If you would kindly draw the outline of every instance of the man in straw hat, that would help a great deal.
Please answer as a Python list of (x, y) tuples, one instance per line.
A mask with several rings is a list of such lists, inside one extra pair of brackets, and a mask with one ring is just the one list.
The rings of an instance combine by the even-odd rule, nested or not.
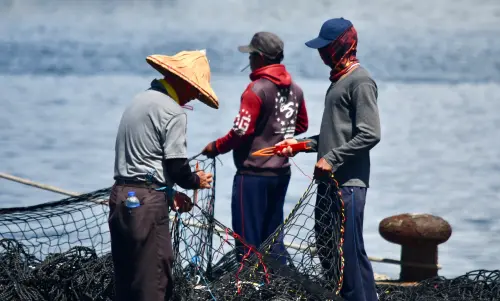
[[(187, 159), (186, 135), (187, 117), (181, 106), (196, 98), (213, 108), (218, 108), (218, 100), (210, 85), (210, 67), (204, 51), (183, 51), (173, 56), (155, 55), (147, 57), (147, 62), (165, 77), (153, 80), (149, 89), (136, 95), (123, 114), (116, 139), (114, 177), (116, 181), (112, 189), (109, 202), (110, 207), (109, 224), (111, 236), (111, 248), (114, 266), (116, 300), (152, 301), (169, 300), (172, 293), (173, 284), (172, 273), (173, 256), (169, 228), (169, 203), (172, 209), (182, 212), (189, 211), (192, 207), (192, 202), (186, 195), (179, 193), (166, 193), (159, 190), (166, 188), (168, 192), (173, 192), (169, 188), (176, 184), (185, 189), (211, 188), (212, 174), (201, 171), (192, 172)], [(139, 200), (139, 204), (126, 201), (132, 191)]]
[[(284, 219), (283, 208), (291, 173), (288, 158), (274, 156), (264, 157), (253, 156), (252, 153), (261, 149), (272, 146), (282, 140), (306, 132), (308, 125), (308, 118), (302, 89), (293, 81), (282, 62), (284, 55), (284, 42), (276, 35), (269, 32), (258, 32), (253, 37), (249, 45), (239, 47), (240, 52), (249, 53), (249, 62), (252, 73), (250, 75), (251, 82), (241, 96), (240, 108), (232, 128), (227, 135), (209, 143), (203, 150), (203, 154), (213, 157), (233, 150), (233, 158), (237, 171), (234, 177), (231, 206), (233, 230), (251, 245), (258, 248), (265, 239), (274, 232)], [(236, 240), (238, 249), (237, 256), (239, 261), (248, 251)], [(281, 241), (273, 249), (280, 253), (285, 250)], [(282, 263), (285, 257), (281, 257)]]
[[(363, 226), (364, 210), (370, 172), (370, 158), (369, 151), (382, 139), (377, 101), (378, 93), (376, 84), (366, 69), (361, 67), (356, 56), (357, 46), (357, 33), (351, 22), (343, 18), (334, 18), (323, 23), (318, 37), (306, 43), (309, 48), (317, 49), (324, 63), (331, 68), (330, 79), (332, 83), (326, 94), (325, 105), (319, 135), (308, 138), (313, 151), (318, 153), (318, 161), (315, 166), (315, 178), (321, 178), (334, 173), (341, 188), (341, 192), (345, 207), (346, 220), (343, 247), (345, 263), (343, 286), (340, 293), (344, 299), (350, 301), (375, 301), (377, 297), (373, 271), (364, 247), (363, 236)], [(333, 253), (330, 248), (335, 248), (339, 242), (329, 243), (318, 225), (327, 225), (333, 219), (332, 215), (337, 214), (337, 207), (326, 204), (327, 199), (318, 197), (316, 205), (316, 230), (318, 250), (322, 266), (328, 271), (339, 258), (331, 258)], [(287, 145), (297, 143), (293, 138), (279, 143)], [(318, 196), (324, 195), (324, 184), (318, 187)], [(286, 156), (294, 155), (289, 147), (283, 151)]]

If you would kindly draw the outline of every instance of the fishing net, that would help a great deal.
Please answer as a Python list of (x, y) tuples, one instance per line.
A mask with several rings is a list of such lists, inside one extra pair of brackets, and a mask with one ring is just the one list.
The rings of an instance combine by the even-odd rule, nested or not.
[[(258, 248), (249, 245), (237, 234), (214, 218), (215, 185), (209, 190), (189, 191), (179, 190), (190, 196), (196, 205), (191, 212), (171, 215), (172, 241), (175, 259), (173, 272), (175, 279), (174, 300), (343, 300), (337, 296), (343, 282), (342, 238), (345, 219), (342, 199), (336, 182), (332, 180), (325, 182), (312, 182), (283, 224)], [(107, 220), (109, 210), (107, 204), (110, 187), (90, 193), (50, 203), (30, 207), (0, 209), (0, 301), (67, 301), (80, 300), (111, 301), (114, 293), (113, 266), (110, 254), (110, 241)], [(377, 288), (380, 299), (389, 301), (398, 300), (458, 300), (500, 300), (500, 271), (486, 271), (480, 270), (452, 279), (440, 277), (412, 285), (404, 286), (396, 282), (378, 283)], [(191, 160), (191, 167), (215, 173), (215, 160)]]
[(62, 253), (74, 246), (88, 247), (93, 249), (98, 256), (110, 252), (110, 243), (109, 230), (107, 222), (109, 209), (107, 202), (111, 188), (107, 188), (90, 193), (64, 199), (60, 201), (47, 203), (28, 207), (0, 209), (0, 238), (13, 239), (25, 247), (28, 254), (42, 260), (49, 254)]
[[(46, 203), (29, 207), (7, 208), (0, 209), (0, 238), (6, 238), (13, 239), (28, 248), (28, 253), (41, 260), (49, 254), (65, 252), (73, 246), (89, 247), (93, 249), (98, 256), (109, 253), (111, 248), (109, 230), (107, 222), (109, 212), (108, 201), (111, 188), (106, 188), (94, 192), (64, 199), (60, 201)], [(206, 213), (208, 217), (213, 216), (213, 210), (215, 197), (215, 177), (212, 189), (205, 189), (194, 192), (198, 196), (194, 196), (192, 190), (188, 191), (178, 187), (173, 188), (184, 193), (197, 200), (198, 207), (194, 209), (191, 214), (204, 224), (206, 221), (200, 214), (197, 208), (202, 208)], [(215, 160), (206, 158), (194, 158), (189, 161), (192, 168), (215, 174)], [(211, 238), (210, 232), (213, 226), (206, 229), (196, 230), (191, 237), (182, 237), (182, 239), (191, 239), (194, 244), (199, 245), (210, 244)], [(209, 258), (208, 254), (205, 258)]]
[[(312, 182), (302, 197), (280, 227), (260, 246), (256, 249), (248, 245), (235, 233), (228, 233), (236, 239), (232, 250), (223, 255), (216, 265), (221, 270), (206, 276), (211, 282), (205, 286), (205, 293), (196, 295), (198, 300), (337, 300), (343, 277), (342, 244), (343, 240), (342, 236), (345, 218), (340, 192), (335, 181), (318, 182)], [(224, 241), (222, 235), (219, 240)]]
[(178, 299), (191, 300), (185, 298), (189, 296), (194, 287), (201, 283), (206, 282), (206, 275), (211, 273), (213, 262), (223, 250), (216, 250), (213, 245), (214, 239), (214, 233), (218, 237), (218, 232), (213, 233), (215, 229), (214, 210), (216, 179), (216, 167), (215, 160), (192, 160), (191, 164), (194, 170), (202, 170), (213, 173), (213, 181), (211, 189), (206, 189), (183, 192), (190, 196), (194, 206), (191, 211), (182, 214), (176, 213), (172, 219), (170, 225), (174, 257), (173, 275), (176, 280), (176, 284), (174, 293)]
[[(0, 301), (7, 300), (102, 300), (97, 297), (89, 297), (92, 291), (89, 287), (96, 283), (94, 294), (106, 300), (108, 293), (112, 291), (112, 266), (110, 254), (111, 248), (108, 220), (109, 208), (107, 203), (111, 188), (106, 188), (94, 192), (57, 201), (29, 207), (9, 208), (0, 209), (0, 238), (2, 242), (0, 249)], [(187, 191), (178, 187), (173, 188), (189, 195), (199, 205), (190, 213), (205, 225), (210, 223), (197, 210), (203, 209), (208, 219), (214, 215), (215, 177), (213, 188), (197, 191), (195, 197), (192, 190)], [(178, 237), (184, 241), (188, 241), (196, 246), (206, 246), (211, 249), (211, 232), (213, 228), (199, 229), (193, 227), (191, 234)], [(192, 168), (215, 174), (215, 160), (206, 158), (193, 158), (189, 161)], [(30, 299), (23, 294), (24, 288), (38, 297)], [(205, 263), (211, 258), (209, 253), (201, 253)], [(86, 275), (72, 274), (75, 269)], [(182, 250), (175, 257), (183, 258)], [(99, 280), (93, 279), (100, 276), (106, 277)]]
[(213, 174), (213, 180), (211, 189), (192, 190), (188, 191), (181, 189), (176, 189), (190, 196), (195, 205), (190, 212), (181, 214), (176, 213), (173, 218), (170, 219), (171, 223), (170, 227), (173, 240), (173, 246), (175, 258), (178, 263), (177, 267), (182, 270), (181, 265), (185, 264), (190, 261), (195, 260), (198, 266), (204, 270), (210, 271), (212, 262), (212, 248), (214, 225), (213, 219), (214, 215), (215, 192), (216, 184), (216, 167), (215, 160), (202, 160), (192, 159), (191, 164), (193, 170), (202, 170)]
[(49, 255), (42, 261), (29, 253), (29, 246), (26, 246), (15, 240), (3, 239), (0, 242), (0, 301), (39, 301), (52, 300), (56, 301), (69, 300), (111, 300), (113, 293), (113, 268), (110, 253), (99, 257), (93, 248), (76, 246), (66, 251)]
[(451, 279), (447, 279), (443, 277), (438, 277), (426, 280), (419, 283), (404, 286), (394, 283), (377, 284), (377, 289), (380, 301), (394, 301), (398, 300), (421, 301), (435, 301), (439, 300), (456, 301), (463, 301), (467, 300), (474, 301), (493, 301), (500, 300), (500, 270), (486, 271), (488, 270), (478, 270), (469, 272), (464, 275)]
[[(0, 243), (0, 301), (29, 301), (33, 300), (42, 301), (66, 301), (79, 300), (110, 301), (113, 297), (113, 276), (112, 261), (110, 255), (98, 256), (93, 249), (86, 247), (73, 247), (66, 252), (49, 255), (43, 262), (28, 253), (28, 247), (14, 240), (2, 239)], [(500, 270), (491, 271), (477, 270), (453, 279), (439, 277), (408, 286), (402, 286), (395, 283), (378, 284), (377, 289), (381, 301), (436, 301), (440, 300), (455, 301), (489, 301), (500, 300)], [(246, 300), (235, 296), (220, 297), (219, 294), (211, 296), (208, 290), (200, 285), (193, 290), (184, 300)], [(255, 300), (291, 301), (298, 300), (316, 300), (310, 297), (291, 299), (284, 296), (280, 296), (280, 292), (275, 293), (273, 297), (267, 297), (259, 291), (259, 287), (247, 284), (247, 296), (253, 296)], [(217, 293), (214, 285), (211, 289)]]

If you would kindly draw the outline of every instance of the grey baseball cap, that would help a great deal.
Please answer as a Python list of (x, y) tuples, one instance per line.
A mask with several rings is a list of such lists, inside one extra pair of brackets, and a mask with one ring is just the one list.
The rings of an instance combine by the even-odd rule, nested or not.
[(278, 57), (284, 50), (284, 44), (282, 40), (275, 34), (268, 32), (258, 32), (253, 36), (249, 45), (243, 46), (239, 46), (238, 50), (243, 53), (247, 53), (256, 52), (260, 53), (268, 58), (273, 59)]

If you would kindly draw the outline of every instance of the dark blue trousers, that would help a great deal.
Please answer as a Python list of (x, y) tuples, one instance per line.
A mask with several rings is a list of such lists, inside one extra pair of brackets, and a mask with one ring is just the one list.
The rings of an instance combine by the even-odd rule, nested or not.
[[(341, 187), (342, 198), (343, 198), (346, 218), (343, 249), (345, 264), (343, 285), (341, 291), (341, 296), (347, 301), (374, 301), (378, 300), (372, 267), (365, 250), (363, 238), (363, 227), (364, 211), (367, 189), (363, 187)], [(322, 195), (336, 193), (332, 188), (327, 192), (324, 184), (320, 184), (318, 188), (318, 194), (315, 216), (317, 222), (315, 227), (319, 249), (318, 253), (322, 265), (325, 271), (334, 271), (333, 263), (338, 262), (338, 258), (333, 259), (332, 256), (338, 256), (338, 253), (332, 252), (332, 248), (337, 248), (336, 242), (331, 241), (332, 236), (325, 232), (325, 228), (332, 226), (339, 227), (331, 224), (339, 212), (340, 206), (334, 206), (326, 200), (336, 199), (333, 195), (331, 198), (323, 198)], [(326, 240), (330, 237), (330, 241)]]
[[(232, 214), (232, 222), (233, 230), (245, 240), (249, 244), (257, 248), (283, 223), (284, 218), (283, 207), (288, 186), (290, 179), (290, 175), (276, 176), (237, 175), (234, 176), (231, 208)], [(281, 234), (270, 251), (274, 254), (283, 254), (285, 251)], [(240, 242), (236, 240), (237, 254), (238, 261), (241, 261), (242, 257), (249, 251)], [(279, 261), (283, 263), (286, 261), (281, 255)]]

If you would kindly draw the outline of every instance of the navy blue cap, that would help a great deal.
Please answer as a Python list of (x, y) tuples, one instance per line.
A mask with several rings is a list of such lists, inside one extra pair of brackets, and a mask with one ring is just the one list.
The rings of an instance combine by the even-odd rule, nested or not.
[(322, 48), (326, 46), (335, 40), (350, 27), (353, 25), (350, 21), (343, 18), (334, 18), (324, 22), (320, 30), (318, 37), (309, 41), (304, 44), (311, 48), (317, 49)]

